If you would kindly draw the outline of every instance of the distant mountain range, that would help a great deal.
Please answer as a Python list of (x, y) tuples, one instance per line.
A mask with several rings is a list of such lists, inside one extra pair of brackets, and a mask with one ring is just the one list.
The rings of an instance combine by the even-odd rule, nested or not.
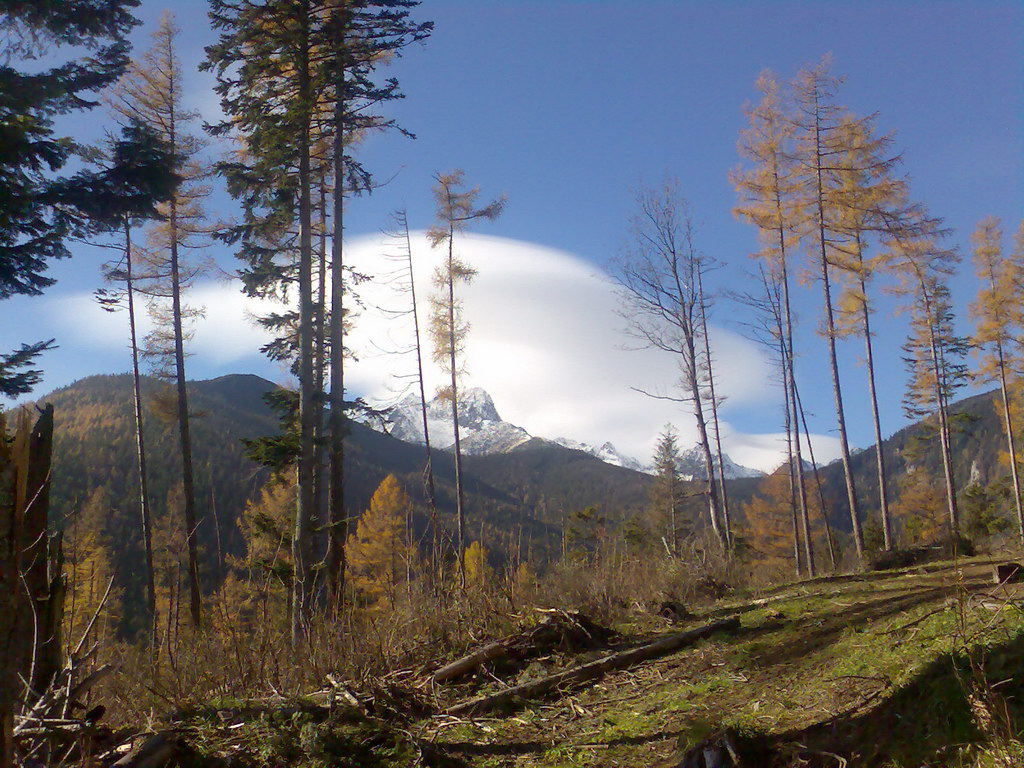
[[(618, 451), (610, 441), (598, 446), (564, 437), (552, 438), (534, 438), (523, 428), (505, 421), (500, 417), (492, 398), (484, 389), (476, 387), (460, 392), (458, 410), (461, 450), (466, 455), (486, 455), (506, 453), (534, 439), (540, 440), (589, 454), (608, 464), (650, 474), (654, 472), (653, 467)], [(425, 443), (422, 411), (418, 395), (410, 394), (389, 410), (387, 431), (390, 435), (406, 442), (421, 445)], [(450, 400), (435, 398), (427, 404), (427, 423), (432, 447), (450, 449), (454, 443)], [(707, 475), (703, 455), (698, 445), (680, 453), (679, 472), (688, 480), (706, 479)], [(765, 473), (736, 464), (729, 456), (723, 455), (726, 479), (760, 477)]]

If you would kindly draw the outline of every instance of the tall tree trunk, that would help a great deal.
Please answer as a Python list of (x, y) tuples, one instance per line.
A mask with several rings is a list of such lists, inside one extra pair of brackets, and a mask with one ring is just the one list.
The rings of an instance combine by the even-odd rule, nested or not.
[(928, 297), (926, 288), (922, 286), (929, 329), (929, 349), (933, 367), (935, 386), (935, 396), (938, 409), (941, 451), (943, 463), (944, 480), (951, 535), (959, 536), (959, 517), (952, 463), (946, 396), (943, 380), (943, 363), (936, 336), (936, 325), (939, 321)]
[(299, 307), (298, 341), (299, 351), (299, 451), (297, 471), (297, 502), (293, 543), (294, 597), (292, 620), (292, 640), (296, 643), (303, 634), (312, 605), (312, 532), (314, 509), (313, 489), (315, 454), (313, 437), (315, 421), (313, 354), (312, 238), (310, 138), (310, 115), (312, 100), (309, 66), (309, 1), (301, 0), (298, 11), (299, 37), (298, 59), (295, 63), (298, 70), (298, 98), (301, 122), (298, 139), (299, 183), (299, 261), (298, 279)]
[(1000, 381), (1000, 389), (1002, 401), (1004, 421), (1008, 447), (1011, 479), (1013, 483), (1015, 511), (1017, 515), (1019, 536), (1022, 544), (1024, 544), (1024, 509), (1022, 505), (1019, 473), (1014, 435), (1014, 431), (1010, 408), (1006, 372), (1006, 364), (1002, 344), (1000, 340), (997, 344), (997, 356)]
[(795, 372), (792, 313), (789, 286), (785, 229), (782, 225), (783, 207), (779, 191), (780, 183), (776, 169), (774, 175), (776, 214), (780, 223), (777, 232), (780, 249), (780, 277), (782, 289), (782, 297), (784, 364), (784, 375), (787, 385), (786, 390), (788, 394), (787, 408), (791, 411), (794, 425), (793, 438), (792, 472), (796, 482), (800, 516), (803, 528), (803, 541), (806, 571), (809, 577), (813, 578), (816, 572), (803, 467), (796, 379)]
[(806, 413), (802, 405), (798, 388), (793, 388), (794, 403), (803, 426), (804, 434), (807, 440), (808, 454), (812, 467), (823, 526), (830, 558), (830, 566), (833, 574), (836, 570), (837, 564), (836, 553), (832, 531), (827, 512), (819, 468), (815, 458), (810, 438), (810, 432), (807, 424)]
[(685, 342), (687, 349), (687, 355), (684, 365), (688, 388), (692, 394), (694, 414), (697, 424), (699, 441), (707, 474), (707, 491), (710, 523), (714, 533), (718, 538), (724, 549), (728, 550), (729, 545), (726, 532), (722, 528), (719, 518), (719, 502), (715, 468), (708, 433), (708, 429), (702, 402), (699, 375), (697, 369), (697, 360), (696, 345), (692, 332), (686, 334)]
[(460, 434), (458, 419), (458, 393), (456, 347), (455, 306), (453, 269), (454, 259), (454, 228), (450, 223), (448, 242), (448, 303), (449, 357), (451, 380), (451, 407), (453, 423), (457, 529), (456, 537), (457, 543), (456, 556), (460, 587), (465, 589), (466, 579), (464, 563), (465, 542), (464, 531), (464, 499)]
[(720, 435), (720, 430), (718, 414), (718, 403), (715, 391), (715, 380), (706, 313), (706, 307), (701, 270), (698, 266), (697, 272), (698, 302), (701, 324), (701, 330), (704, 341), (704, 351), (706, 355), (711, 414), (716, 450), (723, 527), (727, 546), (731, 551), (733, 544), (728, 496), (726, 484), (724, 461)]
[[(324, 439), (325, 417), (326, 334), (327, 312), (326, 298), (327, 266), (327, 174), (321, 169), (318, 182), (319, 204), (319, 224), (317, 258), (317, 297), (316, 301), (313, 361), (316, 397), (314, 401), (314, 442), (315, 448), (313, 506), (317, 530), (321, 533), (317, 536), (316, 551), (322, 553), (325, 564), (329, 556), (330, 545), (329, 534), (325, 529), (328, 496), (326, 467), (327, 453)], [(318, 581), (323, 579), (322, 572)]]
[[(184, 342), (181, 299), (181, 283), (179, 253), (179, 226), (177, 206), (177, 189), (170, 199), (169, 226), (170, 231), (172, 315), (174, 343), (175, 381), (180, 447), (182, 462), (182, 479), (186, 545), (188, 557), (189, 604), (191, 622), (196, 629), (202, 626), (200, 581), (198, 561), (198, 538), (195, 488), (190, 431), (190, 418), (186, 385)], [(171, 98), (170, 103), (169, 135), (172, 152), (177, 153), (175, 106)], [(172, 76), (172, 90), (175, 83)]]
[(133, 392), (136, 429), (136, 440), (140, 496), (140, 508), (145, 560), (146, 602), (150, 648), (155, 652), (157, 645), (157, 624), (155, 578), (153, 555), (151, 514), (149, 500), (148, 477), (144, 433), (144, 428), (136, 318), (135, 313), (132, 248), (130, 225), (127, 217), (124, 222), (126, 277), (126, 286), (132, 359)]
[[(806, 568), (809, 576), (814, 577), (815, 567), (809, 521), (809, 512), (804, 477), (796, 383), (793, 324), (788, 273), (788, 248), (785, 223), (786, 213), (783, 197), (783, 180), (780, 173), (779, 150), (775, 149), (771, 156), (771, 186), (776, 225), (775, 230), (779, 248), (779, 280), (782, 288), (781, 325), (780, 330), (784, 385), (784, 393), (786, 397), (787, 421), (792, 427), (792, 439), (790, 457), (791, 491), (794, 485), (803, 529), (803, 542)], [(798, 576), (800, 572), (799, 545), (794, 541), (796, 569)], [(797, 524), (794, 511), (794, 535), (797, 535)]]
[(439, 542), (438, 515), (427, 409), (427, 404), (422, 357), (422, 349), (410, 234), (406, 212), (402, 210), (397, 217), (404, 234), (408, 264), (417, 367), (417, 376), (420, 398), (420, 407), (425, 445), (424, 488), (429, 508), (431, 537), (431, 575), (436, 585), (439, 575), (440, 553)]
[(344, 325), (345, 303), (344, 258), (345, 143), (346, 129), (344, 92), (345, 86), (344, 67), (339, 66), (340, 83), (336, 87), (337, 93), (334, 108), (334, 126), (333, 165), (334, 185), (331, 275), (331, 306), (329, 330), (330, 344), (330, 401), (329, 424), (330, 440), (329, 453), (330, 494), (328, 528), (328, 585), (332, 610), (338, 610), (344, 591), (346, 560), (345, 547), (348, 523), (345, 502), (345, 436), (346, 428), (344, 378)]
[(783, 335), (780, 339), (780, 357), (783, 369), (784, 409), (785, 427), (787, 447), (787, 461), (790, 492), (790, 504), (792, 528), (795, 576), (800, 577), (802, 573), (802, 564), (799, 514), (797, 498), (798, 490), (798, 482), (796, 468), (796, 449), (794, 443), (794, 437), (798, 438), (798, 434), (794, 436), (792, 410), (790, 400), (790, 391), (785, 337)]
[(888, 504), (887, 481), (883, 451), (883, 439), (880, 424), (880, 416), (877, 396), (869, 309), (866, 299), (866, 286), (862, 277), (860, 283), (863, 298), (862, 305), (862, 319), (865, 342), (865, 358), (867, 369), (876, 451), (876, 469), (878, 473), (880, 513), (883, 535), (884, 548), (887, 552), (893, 548), (891, 518)]
[(857, 497), (851, 462), (836, 349), (836, 334), (831, 292), (825, 223), (825, 207), (823, 174), (824, 158), (822, 150), (820, 107), (815, 93), (815, 146), (816, 208), (820, 265), (829, 359), (840, 444), (853, 535), (858, 559), (863, 560), (864, 550)]

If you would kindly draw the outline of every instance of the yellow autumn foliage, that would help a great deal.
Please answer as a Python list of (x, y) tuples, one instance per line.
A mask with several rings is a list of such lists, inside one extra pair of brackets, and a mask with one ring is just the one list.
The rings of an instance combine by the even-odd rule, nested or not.
[(389, 474), (375, 491), (368, 509), (360, 516), (355, 533), (349, 536), (347, 546), (347, 564), (351, 583), (368, 603), (377, 603), (383, 598), (393, 605), (398, 587), (405, 579), (412, 551), (407, 531), (408, 521), (411, 511), (411, 501), (394, 476)]
[(463, 565), (467, 585), (481, 587), (489, 583), (492, 572), (487, 563), (489, 550), (478, 541), (473, 541), (466, 549), (463, 555)]

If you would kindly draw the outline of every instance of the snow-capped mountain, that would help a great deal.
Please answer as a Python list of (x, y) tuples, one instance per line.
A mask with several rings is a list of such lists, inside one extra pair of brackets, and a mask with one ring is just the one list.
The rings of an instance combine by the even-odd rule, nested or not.
[[(506, 452), (531, 439), (531, 435), (522, 428), (504, 421), (500, 417), (489, 394), (481, 388), (473, 388), (460, 391), (458, 415), (460, 430), (460, 444), (463, 452), (470, 455)], [(422, 415), (419, 398), (414, 394), (410, 394), (391, 409), (388, 419), (390, 433), (395, 437), (407, 442), (420, 444), (424, 443)], [(428, 403), (427, 410), (428, 424), (432, 446), (449, 449), (454, 443), (450, 401), (435, 398)]]
[[(680, 453), (679, 470), (682, 475), (688, 479), (707, 479), (707, 474), (704, 456), (700, 445), (696, 445), (691, 448)], [(723, 462), (724, 474), (727, 479), (758, 477), (764, 476), (764, 472), (737, 464), (727, 455), (723, 453)]]
[(549, 441), (570, 449), (582, 451), (596, 457), (609, 464), (647, 473), (651, 473), (651, 468), (643, 464), (636, 459), (625, 455), (619, 452), (611, 442), (604, 442), (600, 447), (567, 438), (561, 437)]
[[(463, 452), (470, 455), (482, 455), (507, 452), (533, 438), (525, 429), (502, 420), (490, 395), (480, 387), (460, 391), (459, 407), (460, 442)], [(391, 435), (406, 442), (424, 444), (422, 416), (419, 398), (414, 394), (410, 394), (391, 409), (388, 418), (388, 430)], [(612, 443), (606, 442), (599, 446), (567, 438), (561, 437), (546, 441), (571, 449), (583, 451), (609, 464), (651, 474), (653, 467), (618, 451)], [(435, 398), (427, 406), (428, 425), (432, 446), (444, 449), (452, 447), (454, 439), (451, 423), (451, 407), (449, 401)], [(703, 457), (698, 445), (680, 455), (680, 472), (689, 479), (705, 477)], [(761, 476), (762, 472), (736, 464), (727, 455), (723, 456), (726, 478), (752, 477)]]

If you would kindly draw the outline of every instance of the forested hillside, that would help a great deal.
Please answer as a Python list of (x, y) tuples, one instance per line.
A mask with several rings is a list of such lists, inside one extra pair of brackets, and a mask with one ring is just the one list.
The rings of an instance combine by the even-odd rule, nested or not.
[[(506, 549), (513, 540), (539, 564), (560, 551), (563, 522), (571, 513), (596, 505), (613, 526), (644, 510), (651, 478), (638, 472), (610, 465), (586, 454), (536, 439), (506, 454), (466, 457), (466, 494), (474, 519), (471, 539), (489, 541), (496, 563), (511, 554)], [(138, 522), (139, 498), (135, 432), (130, 375), (92, 376), (40, 398), (38, 402), (54, 404), (56, 416), (52, 502), (55, 518), (69, 526), (76, 511), (87, 505), (102, 508), (103, 535), (116, 555), (119, 584), (123, 585), (128, 616), (141, 596), (142, 553)], [(245, 543), (237, 522), (248, 501), (255, 499), (270, 473), (246, 457), (242, 439), (277, 434), (280, 424), (262, 397), (276, 385), (255, 375), (231, 375), (190, 384), (200, 517), (198, 534), (203, 554), (205, 588), (212, 589), (222, 581), (226, 559), (244, 555)], [(358, 516), (384, 477), (393, 473), (416, 502), (415, 529), (422, 537), (427, 518), (423, 485), (424, 448), (401, 441), (357, 423), (352, 423), (347, 456), (349, 508)], [(150, 452), (149, 477), (156, 531), (169, 530), (179, 525), (171, 514), (180, 474), (177, 452), (160, 449)], [(150, 446), (174, 444), (173, 426), (161, 408), (166, 390), (158, 381), (144, 379), (145, 435)], [(451, 453), (435, 450), (434, 467), (441, 515), (450, 524), (455, 503)]]

